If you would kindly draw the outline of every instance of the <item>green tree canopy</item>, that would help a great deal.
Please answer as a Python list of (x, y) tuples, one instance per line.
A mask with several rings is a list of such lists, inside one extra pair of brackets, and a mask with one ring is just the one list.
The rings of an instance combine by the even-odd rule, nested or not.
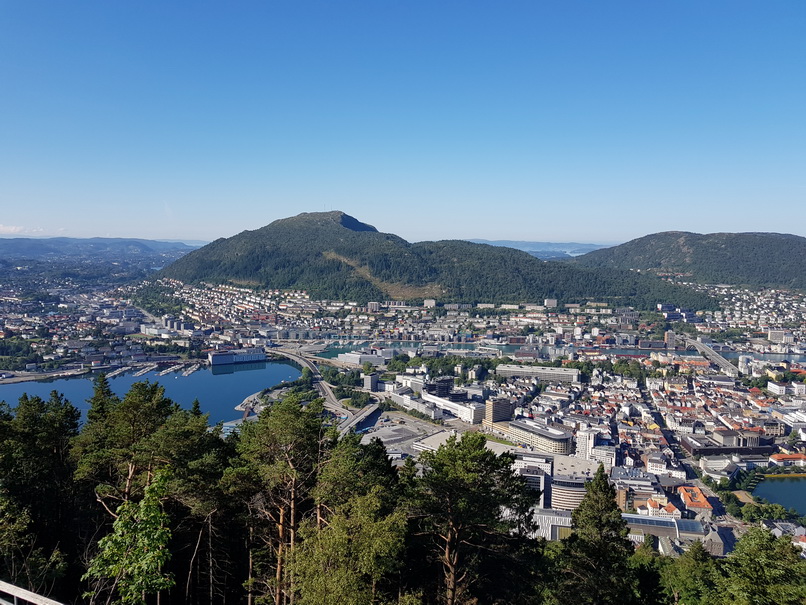
[(806, 600), (806, 562), (800, 556), (788, 537), (775, 538), (767, 529), (756, 527), (750, 529), (738, 542), (735, 549), (726, 559), (721, 567), (722, 575), (717, 585), (721, 603), (740, 605), (802, 605)]
[(558, 560), (558, 578), (555, 594), (559, 601), (593, 605), (620, 604), (630, 601), (634, 592), (634, 575), (629, 565), (630, 558), (635, 550), (627, 537), (628, 529), (615, 500), (615, 491), (608, 481), (601, 463), (592, 480), (586, 484), (586, 494), (580, 504), (572, 513), (573, 534), (564, 540)]
[(158, 593), (175, 585), (172, 576), (163, 572), (163, 567), (172, 558), (168, 546), (171, 535), (168, 516), (162, 508), (161, 500), (167, 494), (168, 472), (164, 469), (156, 474), (152, 483), (146, 487), (143, 499), (138, 503), (128, 500), (118, 507), (112, 533), (98, 542), (99, 552), (90, 565), (83, 579), (109, 579), (109, 584), (97, 584), (98, 588), (85, 596), (95, 599), (101, 591), (107, 591), (120, 598), (112, 602), (127, 604), (145, 604), (147, 595)]
[(481, 433), (467, 432), (460, 438), (452, 436), (436, 452), (424, 452), (420, 458), (423, 468), (422, 475), (413, 481), (412, 512), (416, 517), (418, 526), (431, 540), (431, 555), (440, 563), (442, 580), (442, 599), (446, 605), (472, 600), (472, 583), (480, 561), (496, 550), (503, 549), (519, 532), (524, 533), (531, 529), (531, 508), (538, 495), (527, 489), (524, 480), (512, 470), (513, 456), (506, 454), (499, 456), (486, 448), (486, 439)]

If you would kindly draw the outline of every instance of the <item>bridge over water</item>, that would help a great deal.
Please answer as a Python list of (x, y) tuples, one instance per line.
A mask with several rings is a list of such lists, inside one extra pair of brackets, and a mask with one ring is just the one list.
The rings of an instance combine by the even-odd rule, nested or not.
[(686, 336), (679, 336), (687, 346), (694, 348), (710, 361), (718, 366), (726, 375), (737, 378), (739, 374), (739, 369), (707, 345), (699, 341), (690, 338)]

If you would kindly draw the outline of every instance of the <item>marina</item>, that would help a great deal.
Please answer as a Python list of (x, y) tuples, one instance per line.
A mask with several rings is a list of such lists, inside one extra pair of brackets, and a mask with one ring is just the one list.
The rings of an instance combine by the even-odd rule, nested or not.
[(158, 372), (157, 376), (162, 377), (174, 372), (177, 372), (183, 369), (186, 366), (183, 364), (177, 364), (179, 365), (172, 366)]
[(148, 373), (154, 371), (158, 368), (158, 364), (154, 363), (144, 367), (137, 371), (132, 375), (135, 377), (139, 377), (143, 376)]
[[(234, 408), (250, 395), (285, 381), (295, 381), (301, 374), (300, 369), (291, 363), (277, 362), (266, 362), (258, 364), (243, 364), (239, 366), (228, 366), (230, 371), (221, 373), (195, 363), (180, 374), (174, 373), (173, 377), (158, 376), (157, 364), (150, 364), (135, 373), (122, 373), (108, 380), (111, 388), (118, 397), (123, 397), (135, 382), (147, 381), (160, 383), (165, 389), (166, 396), (188, 410), (195, 399), (199, 400), (203, 412), (210, 414), (210, 423), (227, 422), (243, 415)], [(92, 397), (95, 374), (86, 374), (73, 378), (61, 378), (45, 381), (0, 384), (0, 400), (14, 406), (22, 394), (48, 399), (53, 390), (61, 393), (84, 414), (88, 408), (87, 400)]]

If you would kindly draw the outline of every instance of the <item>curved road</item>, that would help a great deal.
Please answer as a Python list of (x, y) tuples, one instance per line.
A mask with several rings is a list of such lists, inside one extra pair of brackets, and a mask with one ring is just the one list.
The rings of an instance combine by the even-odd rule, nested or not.
[(286, 357), (309, 369), (312, 373), (314, 381), (314, 386), (319, 392), (325, 400), (324, 407), (338, 416), (352, 417), (354, 413), (341, 404), (334, 394), (332, 388), (322, 377), (315, 363), (298, 353), (293, 353), (283, 348), (272, 349), (272, 353), (277, 353)]

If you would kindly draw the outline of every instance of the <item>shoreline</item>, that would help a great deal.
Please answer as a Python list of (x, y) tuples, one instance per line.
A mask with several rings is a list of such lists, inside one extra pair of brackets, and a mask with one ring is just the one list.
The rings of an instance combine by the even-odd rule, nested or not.
[(85, 374), (92, 373), (92, 369), (87, 369), (63, 371), (64, 372), (44, 373), (34, 373), (23, 375), (16, 374), (12, 377), (0, 379), (0, 385), (7, 384), (13, 384), (25, 382), (45, 382), (49, 380), (71, 378), (81, 376)]

